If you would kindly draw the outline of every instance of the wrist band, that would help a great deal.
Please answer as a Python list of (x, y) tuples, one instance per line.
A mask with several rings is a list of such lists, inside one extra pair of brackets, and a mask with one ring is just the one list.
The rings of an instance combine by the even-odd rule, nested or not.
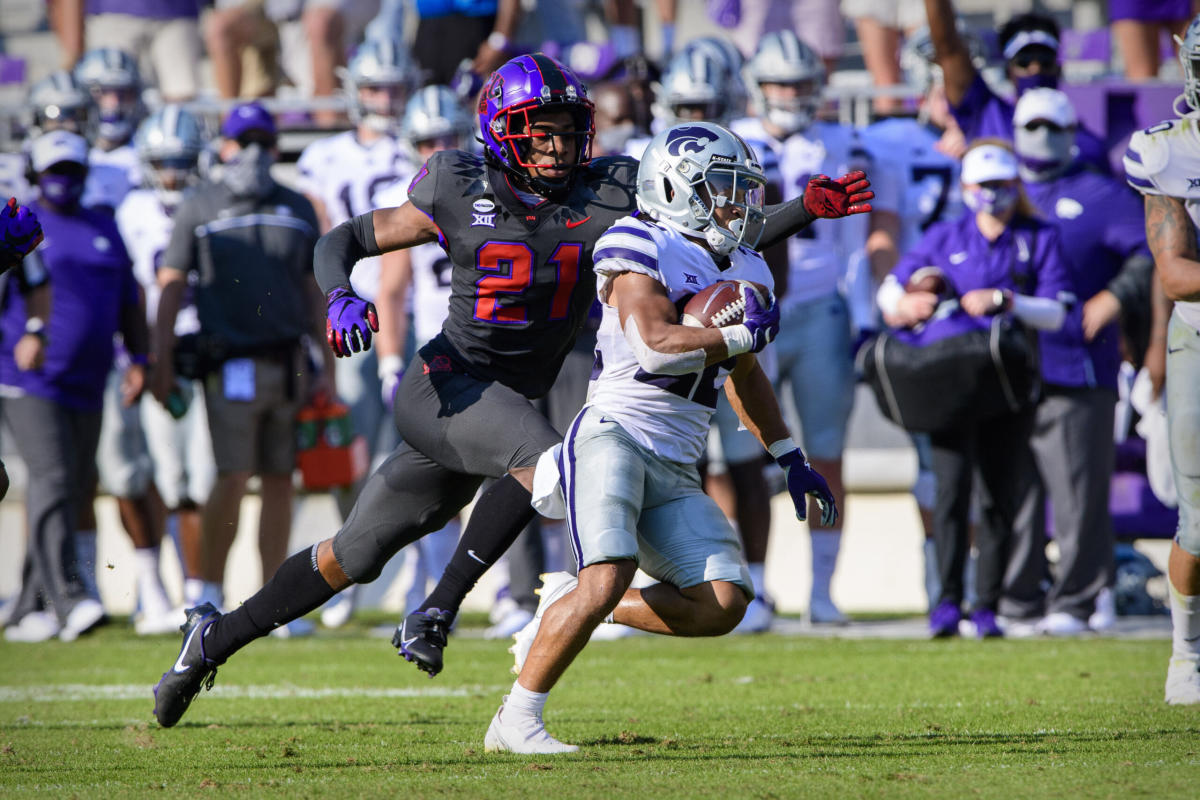
[(509, 38), (503, 33), (499, 31), (492, 31), (486, 39), (487, 44), (494, 49), (503, 52), (507, 52), (510, 42)]
[(379, 360), (377, 371), (378, 376), (381, 380), (385, 380), (393, 378), (402, 371), (404, 364), (402, 357), (398, 355), (393, 354), (381, 357)]
[(767, 449), (771, 456), (777, 460), (784, 455), (799, 449), (792, 438), (788, 437), (776, 441), (770, 444)]
[(736, 356), (750, 351), (753, 345), (753, 337), (748, 328), (743, 323), (719, 328), (725, 342), (729, 356)]

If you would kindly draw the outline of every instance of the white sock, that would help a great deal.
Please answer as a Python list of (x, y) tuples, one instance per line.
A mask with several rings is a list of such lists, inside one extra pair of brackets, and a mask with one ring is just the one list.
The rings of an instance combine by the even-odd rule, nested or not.
[(518, 681), (514, 681), (505, 704), (505, 708), (512, 711), (521, 716), (541, 719), (542, 713), (548, 697), (548, 693), (533, 692), (522, 687)]
[(184, 583), (184, 595), (185, 605), (191, 607), (200, 604), (204, 588), (204, 582), (198, 578), (185, 578)]
[(757, 597), (765, 597), (765, 564), (761, 563), (752, 563), (748, 564), (748, 568), (752, 583)]
[(160, 547), (155, 546), (146, 548), (138, 548), (134, 550), (134, 561), (138, 592), (143, 613), (149, 616), (164, 615), (171, 607), (160, 577), (159, 568)]
[(1200, 596), (1182, 595), (1174, 586), (1169, 584), (1170, 605), (1173, 635), (1172, 659), (1200, 660)]
[(812, 552), (812, 588), (811, 597), (815, 600), (830, 600), (830, 587), (840, 547), (841, 533), (840, 529), (814, 529), (810, 531)]
[(77, 530), (74, 539), (78, 575), (85, 591), (91, 599), (100, 600), (96, 576), (97, 544), (97, 533), (95, 529), (88, 530)]

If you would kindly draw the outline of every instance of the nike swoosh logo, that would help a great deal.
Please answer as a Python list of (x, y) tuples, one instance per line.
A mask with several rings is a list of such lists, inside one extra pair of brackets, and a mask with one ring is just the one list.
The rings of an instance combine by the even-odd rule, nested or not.
[(410, 645), (419, 638), (415, 636), (408, 639), (402, 639), (401, 644), (402, 649), (407, 649), (409, 645)]
[(467, 553), (471, 558), (475, 560), (479, 563), (487, 566), (489, 563), (483, 560), (476, 555), (473, 549), (468, 549)]
[(1185, 637), (1184, 641), (1187, 642), (1194, 642), (1200, 640), (1200, 635), (1198, 635), (1193, 637), (1187, 638)]
[(1172, 349), (1168, 347), (1167, 350), (1167, 354), (1172, 354), (1180, 352), (1184, 349), (1183, 347)]
[(192, 639), (200, 629), (201, 625), (196, 625), (190, 632), (184, 643), (179, 656), (172, 670), (178, 674), (186, 672), (190, 667), (183, 664), (183, 659), (190, 646)]
[(568, 229), (572, 229), (581, 225), (587, 222), (591, 219), (590, 215), (581, 220), (574, 221), (570, 220), (566, 221), (565, 224)]

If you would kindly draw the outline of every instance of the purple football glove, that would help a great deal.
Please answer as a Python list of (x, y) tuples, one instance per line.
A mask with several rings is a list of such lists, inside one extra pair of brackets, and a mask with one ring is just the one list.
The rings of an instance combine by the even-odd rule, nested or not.
[(338, 357), (349, 357), (354, 352), (364, 351), (370, 348), (371, 333), (379, 330), (377, 313), (373, 304), (360, 298), (348, 287), (337, 287), (327, 295), (327, 340), (331, 348)]
[(751, 352), (757, 353), (763, 350), (777, 335), (780, 327), (780, 312), (777, 304), (773, 300), (767, 308), (763, 308), (758, 299), (756, 291), (749, 287), (743, 285), (742, 289), (745, 302), (743, 325), (749, 330), (753, 340)]
[(805, 521), (807, 513), (807, 496), (811, 495), (815, 498), (821, 510), (821, 525), (828, 527), (834, 524), (839, 516), (836, 503), (825, 479), (811, 467), (804, 455), (798, 448), (777, 458), (777, 463), (784, 469), (787, 488), (796, 509), (798, 520)]
[(10, 197), (6, 206), (0, 209), (0, 255), (6, 261), (17, 261), (37, 247), (43, 240), (42, 228), (34, 213), (29, 209), (18, 205), (15, 198)]

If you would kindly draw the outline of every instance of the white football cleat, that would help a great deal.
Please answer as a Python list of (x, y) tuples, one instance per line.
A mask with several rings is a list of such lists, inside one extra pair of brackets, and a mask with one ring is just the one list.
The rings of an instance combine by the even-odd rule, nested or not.
[(811, 624), (842, 625), (847, 625), (850, 621), (831, 600), (823, 598), (812, 598), (807, 616)]
[(59, 641), (68, 642), (76, 640), (79, 636), (90, 631), (105, 621), (106, 617), (103, 607), (100, 602), (89, 597), (78, 602), (67, 615), (66, 621), (58, 634)]
[(491, 626), (484, 630), (484, 639), (506, 639), (512, 637), (529, 623), (533, 617), (532, 613), (514, 604), (512, 610)]
[(548, 607), (574, 589), (578, 582), (576, 577), (566, 572), (555, 572), (542, 575), (542, 587), (534, 591), (540, 596), (538, 608), (532, 619), (519, 631), (513, 635), (514, 643), (508, 650), (514, 655), (513, 674), (519, 674), (527, 657), (540, 626), (541, 618)]
[(1200, 661), (1189, 659), (1180, 659), (1172, 658), (1169, 664), (1165, 688), (1165, 703), (1172, 705), (1195, 705), (1200, 704)]
[(1117, 616), (1113, 589), (1106, 587), (1098, 592), (1095, 601), (1095, 609), (1088, 619), (1088, 627), (1095, 631), (1102, 632), (1111, 629), (1116, 623)]
[(1043, 635), (1064, 637), (1065, 636), (1075, 636), (1089, 632), (1088, 623), (1066, 612), (1051, 612), (1044, 617), (1037, 624), (1037, 632)]
[[(541, 717), (524, 717), (514, 714), (504, 715), (505, 707), (502, 703), (492, 720), (485, 736), (485, 752), (509, 752), (521, 754), (553, 754), (577, 752), (580, 748), (559, 741), (547, 733)], [(506, 694), (504, 701), (508, 699)]]
[(58, 635), (61, 628), (57, 617), (53, 612), (45, 611), (34, 611), (25, 615), (14, 625), (10, 625), (5, 628), (4, 635), (5, 640), (11, 642), (36, 643), (46, 641)]
[(320, 621), (322, 626), (332, 629), (340, 628), (348, 622), (356, 610), (357, 600), (357, 584), (352, 584), (324, 605), (320, 613)]
[(134, 626), (136, 634), (140, 636), (170, 634), (175, 634), (179, 632), (181, 627), (186, 621), (186, 611), (180, 607), (173, 609), (164, 609), (159, 613), (152, 614), (144, 612), (138, 615)]

